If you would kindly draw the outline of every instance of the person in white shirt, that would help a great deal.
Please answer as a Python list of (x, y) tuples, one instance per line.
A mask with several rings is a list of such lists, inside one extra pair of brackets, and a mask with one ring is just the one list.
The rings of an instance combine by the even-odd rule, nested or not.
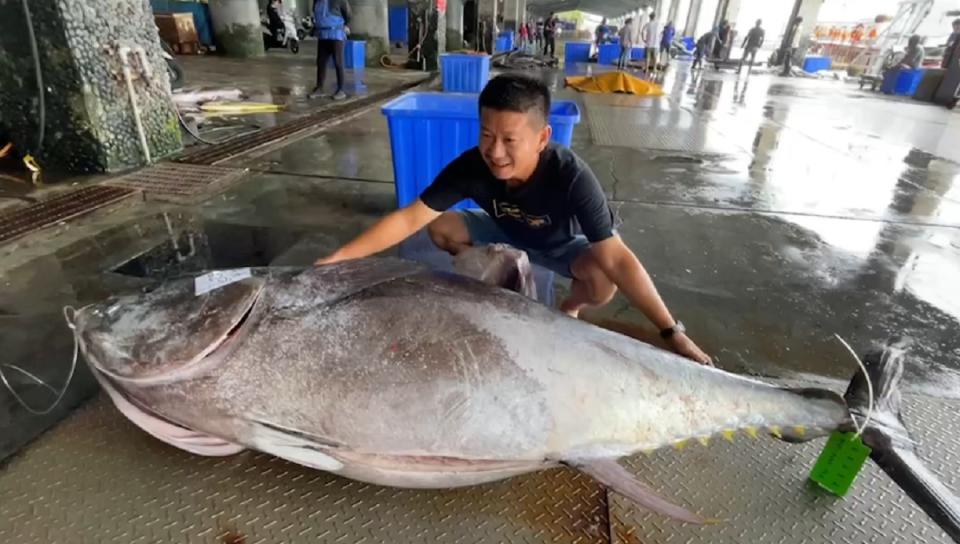
[(620, 39), (620, 55), (617, 66), (618, 70), (625, 70), (630, 57), (631, 51), (633, 44), (633, 18), (627, 18), (622, 28), (620, 29), (618, 34)]
[(657, 67), (658, 50), (660, 31), (659, 24), (656, 18), (656, 13), (650, 13), (650, 19), (643, 28), (642, 37), (645, 47), (645, 73), (651, 74), (651, 63), (654, 71)]

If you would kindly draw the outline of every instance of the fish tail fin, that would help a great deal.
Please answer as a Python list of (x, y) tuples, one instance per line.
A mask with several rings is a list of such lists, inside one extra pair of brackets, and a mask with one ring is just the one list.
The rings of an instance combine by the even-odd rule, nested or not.
[[(892, 338), (881, 348), (867, 354), (863, 361), (866, 368), (866, 375), (859, 373), (853, 378), (844, 396), (853, 418), (860, 423), (869, 420), (863, 429), (862, 440), (871, 450), (870, 458), (956, 542), (960, 542), (960, 500), (925, 466), (917, 455), (916, 446), (901, 416), (901, 395), (899, 386), (903, 373), (903, 361), (908, 343), (900, 338)], [(872, 384), (873, 410), (869, 410)]]

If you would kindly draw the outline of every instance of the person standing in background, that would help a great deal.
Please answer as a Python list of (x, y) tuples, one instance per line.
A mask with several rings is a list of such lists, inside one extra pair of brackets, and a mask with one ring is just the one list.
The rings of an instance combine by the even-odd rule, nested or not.
[(716, 33), (711, 29), (701, 36), (696, 43), (693, 62), (690, 69), (696, 69), (702, 66), (704, 56), (708, 57), (713, 50), (716, 39)]
[(664, 27), (662, 33), (660, 45), (661, 55), (661, 63), (666, 67), (669, 63), (671, 56), (671, 51), (673, 42), (675, 35), (675, 28), (672, 21), (669, 21)]
[(660, 35), (658, 22), (656, 18), (656, 13), (651, 12), (649, 21), (646, 24), (642, 33), (642, 38), (645, 48), (645, 73), (651, 74), (651, 64), (654, 71), (657, 67), (658, 47), (658, 43)]
[(543, 33), (544, 37), (544, 42), (543, 55), (551, 57), (551, 58), (555, 56), (555, 39), (558, 21), (554, 13), (552, 11), (544, 24), (544, 29)]
[(716, 59), (724, 59), (724, 50), (729, 44), (731, 36), (731, 25), (725, 18), (720, 25), (717, 34), (717, 39), (714, 47), (713, 56)]
[(606, 43), (610, 30), (607, 24), (607, 19), (603, 18), (601, 23), (597, 27), (595, 33), (595, 43), (597, 47)]
[(762, 27), (762, 20), (757, 19), (755, 27), (751, 28), (746, 37), (742, 45), (744, 50), (738, 70), (738, 74), (742, 69), (743, 65), (748, 56), (750, 57), (748, 68), (748, 74), (749, 74), (755, 61), (757, 52), (764, 42), (765, 36), (765, 32)]
[(618, 60), (617, 69), (620, 70), (626, 70), (633, 44), (633, 24), (634, 20), (631, 18), (627, 18), (623, 26), (619, 31), (618, 35), (620, 40), (620, 55)]
[(348, 0), (314, 0), (314, 13), (316, 29), (318, 39), (316, 87), (308, 96), (309, 100), (322, 96), (329, 60), (333, 57), (337, 81), (336, 91), (330, 96), (334, 100), (341, 100), (346, 98), (343, 88), (344, 80), (344, 49), (346, 36), (349, 32), (349, 25), (351, 17), (351, 10)]
[(784, 66), (781, 76), (790, 76), (794, 57), (798, 51), (802, 35), (801, 34), (801, 25), (803, 21), (803, 18), (798, 16), (794, 20), (791, 25), (789, 44), (787, 51), (785, 51)]
[(544, 22), (542, 18), (538, 18), (535, 27), (535, 33), (534, 33), (536, 44), (536, 51), (541, 53), (544, 49), (543, 37), (544, 27)]
[(952, 23), (952, 27), (953, 31), (948, 38), (946, 44), (941, 66), (944, 70), (955, 64), (960, 63), (960, 19), (955, 19)]

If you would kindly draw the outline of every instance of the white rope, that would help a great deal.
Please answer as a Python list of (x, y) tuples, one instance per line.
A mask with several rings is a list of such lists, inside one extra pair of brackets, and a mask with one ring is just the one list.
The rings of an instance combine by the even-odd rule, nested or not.
[(858, 424), (855, 417), (851, 413), (851, 418), (857, 431), (855, 436), (859, 438), (870, 423), (874, 408), (874, 393), (871, 380), (865, 365), (850, 345), (837, 334), (834, 334), (838, 341), (847, 349), (859, 366), (863, 373), (867, 384), (868, 396), (868, 409), (862, 425)]
[[(57, 394), (57, 390), (36, 376), (18, 366), (6, 364), (0, 365), (0, 379), (6, 388), (17, 401), (22, 406), (30, 413), (40, 416), (48, 414), (54, 410), (62, 400), (73, 378), (78, 361), (79, 341), (76, 335), (74, 318), (76, 313), (74, 308), (68, 306), (63, 309), (64, 317), (74, 336), (74, 344), (72, 361), (68, 375), (62, 388)], [(36, 409), (32, 407), (18, 394), (9, 381), (5, 373), (4, 368), (15, 370), (27, 376), (37, 383), (56, 393), (56, 398), (46, 409)]]

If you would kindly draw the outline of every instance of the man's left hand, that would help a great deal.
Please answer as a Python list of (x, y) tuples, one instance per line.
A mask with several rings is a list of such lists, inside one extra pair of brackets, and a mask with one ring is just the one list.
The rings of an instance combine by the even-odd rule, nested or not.
[(711, 358), (694, 343), (689, 337), (682, 333), (672, 335), (667, 342), (673, 351), (696, 362), (709, 366), (714, 366)]

